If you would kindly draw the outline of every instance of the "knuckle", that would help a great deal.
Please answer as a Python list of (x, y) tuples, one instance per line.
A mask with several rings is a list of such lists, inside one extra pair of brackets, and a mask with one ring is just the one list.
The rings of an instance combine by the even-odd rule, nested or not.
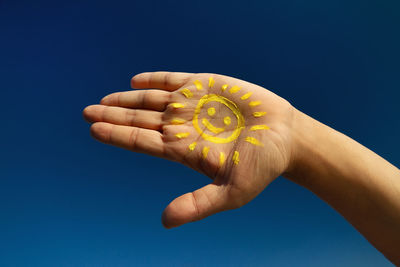
[(169, 89), (170, 86), (172, 81), (171, 77), (171, 73), (169, 72), (168, 72), (164, 74), (163, 82), (163, 86), (164, 88)]
[(137, 140), (139, 136), (140, 130), (139, 128), (132, 128), (131, 131), (129, 139), (129, 143), (130, 149), (134, 150), (136, 148)]
[(229, 189), (228, 193), (228, 197), (230, 205), (232, 209), (239, 208), (248, 203), (246, 189), (241, 187), (235, 186), (237, 185), (232, 185)]
[(141, 107), (143, 108), (147, 108), (147, 105), (149, 97), (150, 97), (151, 100), (151, 97), (149, 95), (150, 92), (148, 91), (143, 91), (141, 97)]
[(126, 110), (126, 115), (125, 119), (127, 123), (127, 125), (132, 126), (136, 125), (135, 124), (136, 116), (137, 111), (135, 110), (128, 110), (127, 112)]

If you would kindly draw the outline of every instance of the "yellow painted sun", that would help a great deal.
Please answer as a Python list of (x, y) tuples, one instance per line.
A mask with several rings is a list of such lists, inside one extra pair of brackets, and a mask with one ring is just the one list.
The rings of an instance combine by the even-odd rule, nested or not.
[[(239, 138), (246, 126), (245, 119), (237, 105), (232, 100), (222, 95), (229, 91), (228, 96), (239, 92), (242, 88), (238, 86), (229, 87), (228, 83), (221, 86), (220, 92), (221, 94), (208, 94), (201, 97), (195, 109), (192, 121), (193, 127), (202, 138), (207, 141), (216, 144), (220, 144), (229, 143)], [(206, 114), (212, 118), (216, 113), (215, 105), (228, 109), (232, 116), (225, 116), (223, 119), (224, 126), (217, 127), (213, 124), (204, 115), (201, 119), (201, 114), (204, 114), (203, 110), (207, 110)], [(247, 92), (240, 97), (240, 101), (248, 101), (248, 107), (255, 108), (261, 105), (261, 101), (250, 99), (253, 92)], [(254, 137), (246, 136), (243, 140), (255, 146), (263, 146), (263, 143)], [(185, 88), (179, 91), (185, 98), (192, 98), (194, 94), (190, 89)], [(271, 129), (266, 125), (254, 125), (249, 128), (250, 131), (263, 130)], [(203, 83), (196, 79), (193, 83), (197, 91), (203, 91)], [(235, 164), (239, 164), (239, 151), (234, 151), (231, 161)], [(226, 155), (222, 152), (219, 153), (219, 163), (221, 167), (226, 162)], [(183, 124), (187, 121), (179, 118), (174, 118), (170, 123), (176, 125)], [(255, 111), (251, 114), (257, 119), (267, 114), (263, 111)], [(175, 135), (178, 139), (186, 138), (191, 134), (187, 132), (180, 132)], [(202, 148), (202, 157), (206, 159), (210, 149), (209, 145)], [(171, 103), (172, 107), (177, 108), (182, 108), (186, 107), (186, 103)], [(216, 82), (211, 76), (207, 87), (212, 88)], [(188, 147), (189, 151), (195, 151), (197, 143), (193, 142)], [(232, 123), (234, 121), (237, 123)]]

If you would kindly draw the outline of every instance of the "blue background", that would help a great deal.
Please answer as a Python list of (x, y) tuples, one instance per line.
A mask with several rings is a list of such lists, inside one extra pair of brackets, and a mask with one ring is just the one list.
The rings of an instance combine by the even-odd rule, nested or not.
[(278, 178), (254, 201), (240, 209), (221, 213), (201, 221), (166, 231), (160, 223), (161, 212), (171, 199), (209, 183), (208, 179), (182, 165), (104, 145), (91, 139), (88, 126), (80, 115), (86, 105), (96, 103), (105, 95), (114, 91), (129, 90), (130, 77), (139, 72), (160, 70), (220, 73), (240, 78), (268, 88), (290, 101), (295, 107), (359, 141), (396, 165), (400, 165), (399, 149), (400, 29), (400, 1), (337, 0), (215, 1), (41, 1), (0, 0), (0, 109), (1, 113), (0, 150), (0, 266), (114, 266), (159, 265), (199, 266), (208, 265), (295, 266), (392, 266), (389, 262), (337, 213), (310, 192), (282, 178)]

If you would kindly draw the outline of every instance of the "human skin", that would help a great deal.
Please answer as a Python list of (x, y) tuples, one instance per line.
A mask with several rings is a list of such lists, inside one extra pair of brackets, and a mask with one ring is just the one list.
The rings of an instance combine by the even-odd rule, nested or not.
[[(99, 104), (86, 107), (83, 112), (84, 118), (92, 124), (91, 133), (94, 138), (104, 143), (182, 163), (212, 178), (211, 183), (195, 191), (187, 193), (173, 200), (165, 209), (162, 216), (163, 225), (168, 228), (199, 220), (221, 211), (238, 208), (255, 198), (268, 184), (281, 175), (313, 192), (339, 212), (384, 255), (396, 265), (400, 265), (400, 171), (396, 167), (350, 138), (300, 112), (284, 99), (260, 86), (227, 76), (204, 73), (199, 74), (168, 72), (141, 73), (131, 79), (131, 88), (146, 89), (114, 93), (103, 98)], [(224, 138), (231, 135), (238, 128), (239, 118), (226, 105), (212, 101), (201, 107), (198, 100), (211, 95), (222, 96), (235, 104), (243, 117), (244, 124), (237, 139), (224, 143), (207, 140), (201, 133)], [(199, 119), (200, 132), (194, 128), (196, 111)], [(207, 108), (212, 106), (218, 111), (210, 116)], [(185, 88), (192, 92), (189, 96), (182, 93)], [(224, 123), (225, 117), (230, 117), (230, 124)], [(202, 88), (197, 88), (195, 80), (202, 84)], [(246, 93), (251, 93), (250, 98), (243, 97)], [(221, 132), (213, 133), (213, 127)], [(188, 149), (196, 141), (196, 147)], [(233, 89), (229, 90), (236, 85), (240, 90)], [(207, 122), (211, 124), (210, 128), (206, 127)], [(222, 89), (226, 83), (227, 89)]]

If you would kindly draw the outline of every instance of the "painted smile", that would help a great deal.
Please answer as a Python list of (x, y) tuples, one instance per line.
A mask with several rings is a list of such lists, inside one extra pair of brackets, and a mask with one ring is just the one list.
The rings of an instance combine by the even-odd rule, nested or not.
[(210, 131), (216, 134), (223, 132), (226, 129), (222, 128), (216, 127), (205, 118), (202, 119), (202, 124)]

